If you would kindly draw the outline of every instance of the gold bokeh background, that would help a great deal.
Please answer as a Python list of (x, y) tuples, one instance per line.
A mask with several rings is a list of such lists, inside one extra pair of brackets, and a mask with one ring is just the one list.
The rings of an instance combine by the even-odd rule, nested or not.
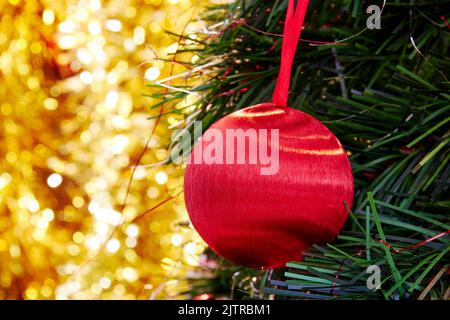
[[(0, 0), (0, 299), (145, 299), (186, 298), (187, 277), (200, 273), (205, 245), (189, 224), (182, 197), (182, 168), (171, 166), (152, 166), (136, 169), (128, 187), (134, 164), (139, 159), (141, 164), (157, 163), (166, 158), (172, 127), (182, 119), (182, 115), (165, 114), (158, 123), (155, 119), (162, 110), (149, 107), (158, 101), (143, 95), (168, 89), (145, 87), (147, 83), (182, 72), (186, 67), (173, 61), (179, 39), (165, 32), (195, 34), (202, 25), (195, 22), (204, 2), (195, 0), (86, 0), (72, 1)], [(181, 53), (174, 59), (187, 61), (196, 58)], [(177, 107), (164, 105), (165, 111)], [(147, 151), (140, 157), (148, 142)]]

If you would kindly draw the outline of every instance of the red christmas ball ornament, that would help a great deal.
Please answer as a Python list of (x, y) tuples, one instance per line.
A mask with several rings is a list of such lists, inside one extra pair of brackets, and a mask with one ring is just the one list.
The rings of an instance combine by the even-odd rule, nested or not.
[(348, 215), (345, 205), (351, 206), (353, 199), (353, 179), (350, 165), (344, 149), (336, 137), (320, 121), (300, 111), (287, 107), (291, 68), (309, 0), (298, 0), (296, 8), (294, 0), (289, 0), (284, 28), (280, 69), (271, 103), (261, 104), (235, 112), (223, 118), (209, 128), (195, 146), (186, 169), (184, 186), (186, 206), (193, 225), (209, 246), (220, 255), (237, 263), (257, 268), (274, 268), (283, 266), (287, 261), (300, 259), (303, 251), (313, 244), (332, 241), (342, 228)]
[(272, 102), (243, 109), (226, 116), (211, 126), (195, 146), (186, 169), (184, 187), (186, 205), (192, 224), (208, 245), (218, 254), (239, 264), (257, 268), (274, 268), (283, 266), (288, 261), (300, 259), (303, 251), (313, 244), (332, 241), (342, 228), (348, 215), (344, 202), (351, 206), (353, 199), (353, 178), (350, 164), (344, 149), (338, 140), (327, 127), (310, 115), (288, 107), (276, 107)]

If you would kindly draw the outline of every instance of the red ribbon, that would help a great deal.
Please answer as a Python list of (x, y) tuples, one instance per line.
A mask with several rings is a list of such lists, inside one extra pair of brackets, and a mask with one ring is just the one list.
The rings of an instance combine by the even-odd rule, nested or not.
[(284, 28), (282, 45), (280, 70), (279, 72), (275, 89), (272, 99), (274, 104), (278, 106), (287, 106), (287, 102), (289, 90), (292, 65), (300, 36), (309, 0), (299, 0), (294, 11), (294, 0), (289, 0), (288, 5)]

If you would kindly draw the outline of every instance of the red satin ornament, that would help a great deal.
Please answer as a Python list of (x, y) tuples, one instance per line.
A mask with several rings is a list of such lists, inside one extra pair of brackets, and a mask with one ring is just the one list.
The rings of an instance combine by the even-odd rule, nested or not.
[(279, 171), (274, 175), (261, 175), (262, 163), (258, 160), (258, 164), (235, 164), (195, 164), (193, 159), (201, 154), (213, 140), (209, 141), (201, 140), (195, 146), (186, 169), (184, 186), (186, 206), (192, 223), (201, 236), (216, 253), (239, 264), (259, 268), (274, 268), (283, 266), (288, 261), (300, 259), (302, 252), (312, 244), (332, 241), (340, 231), (348, 215), (344, 202), (351, 206), (353, 198), (353, 179), (350, 165), (344, 149), (336, 137), (323, 124), (313, 117), (295, 109), (275, 107), (273, 103), (266, 103), (241, 110), (227, 116), (212, 125), (210, 129), (218, 129), (225, 137), (227, 129), (279, 129)]
[[(238, 111), (221, 119), (205, 132), (204, 137), (213, 132), (221, 132), (219, 136), (226, 137), (228, 129), (249, 130), (279, 130), (279, 141), (272, 140), (257, 134), (259, 142), (277, 151), (279, 167), (275, 175), (262, 175), (262, 169), (268, 164), (258, 157), (254, 164), (248, 156), (244, 164), (232, 164), (224, 159), (230, 147), (225, 143), (223, 147), (224, 154), (222, 160), (211, 164), (195, 162), (196, 157), (202, 159), (204, 150), (211, 150), (210, 145), (215, 139), (202, 139), (195, 146), (186, 169), (184, 186), (186, 206), (193, 225), (209, 246), (220, 255), (237, 263), (257, 268), (274, 268), (283, 266), (287, 261), (300, 259), (303, 251), (312, 244), (332, 241), (340, 231), (348, 215), (344, 202), (351, 206), (353, 199), (353, 179), (350, 165), (344, 149), (336, 137), (318, 120), (300, 111), (286, 107), (289, 88), (291, 68), (309, 0), (299, 0), (295, 9), (294, 0), (289, 0), (284, 29), (280, 70), (271, 103), (261, 104)], [(244, 152), (247, 156), (259, 152), (247, 145), (240, 149), (234, 145), (231, 153), (236, 159)]]

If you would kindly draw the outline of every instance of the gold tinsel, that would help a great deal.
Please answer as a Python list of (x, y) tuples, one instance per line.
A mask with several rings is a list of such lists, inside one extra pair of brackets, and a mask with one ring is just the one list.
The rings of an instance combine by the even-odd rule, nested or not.
[[(182, 199), (178, 196), (135, 220), (140, 214), (179, 193), (182, 187), (182, 170), (176, 167), (160, 166), (136, 169), (125, 206), (123, 206), (133, 166), (155, 127), (155, 121), (148, 118), (158, 114), (159, 110), (148, 108), (154, 101), (142, 95), (150, 90), (145, 84), (181, 71), (183, 67), (169, 62), (177, 46), (178, 38), (165, 34), (164, 29), (180, 33), (196, 26), (187, 23), (194, 20), (201, 4), (194, 0), (116, 0), (110, 1), (88, 0), (72, 1), (0, 0), (0, 295), (0, 299), (145, 299), (176, 297), (186, 289), (185, 275), (196, 267), (204, 245), (189, 225)], [(168, 127), (179, 120), (172, 116), (164, 116), (148, 143), (148, 149), (140, 163), (156, 163), (166, 158), (171, 131)]]

